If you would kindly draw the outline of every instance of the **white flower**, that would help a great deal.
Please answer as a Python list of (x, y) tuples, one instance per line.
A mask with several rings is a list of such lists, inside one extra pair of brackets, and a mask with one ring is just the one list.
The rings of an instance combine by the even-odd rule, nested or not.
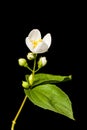
[(40, 68), (46, 65), (47, 63), (46, 57), (40, 57), (39, 61), (38, 62), (38, 68)]
[(27, 47), (31, 50), (30, 51), (37, 54), (38, 53), (42, 53), (47, 52), (51, 44), (51, 34), (49, 33), (44, 36), (42, 40), (41, 35), (41, 34), (39, 30), (37, 29), (33, 29), (29, 34), (27, 38), (26, 36), (26, 43)]

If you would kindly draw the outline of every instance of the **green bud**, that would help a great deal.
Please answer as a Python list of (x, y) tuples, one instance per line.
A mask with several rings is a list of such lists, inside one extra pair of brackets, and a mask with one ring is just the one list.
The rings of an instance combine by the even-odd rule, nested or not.
[(18, 62), (20, 66), (22, 66), (26, 67), (28, 65), (26, 60), (27, 59), (21, 58), (17, 60), (19, 61)]
[(29, 86), (28, 82), (24, 81), (22, 81), (22, 86), (25, 88), (29, 88)]
[(40, 57), (39, 61), (38, 62), (38, 68), (40, 68), (46, 65), (47, 63), (46, 57)]
[(29, 77), (29, 82), (31, 86), (33, 83), (33, 75), (32, 73)]
[(27, 54), (27, 59), (29, 60), (33, 60), (35, 57), (35, 55), (31, 52)]

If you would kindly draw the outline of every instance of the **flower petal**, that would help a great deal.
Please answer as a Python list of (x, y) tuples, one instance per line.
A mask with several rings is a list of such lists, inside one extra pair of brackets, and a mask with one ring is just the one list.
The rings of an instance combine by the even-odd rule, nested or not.
[(48, 51), (48, 47), (46, 43), (42, 42), (41, 43), (40, 42), (34, 50), (34, 53), (38, 53), (36, 54), (40, 53), (44, 53)]
[(39, 30), (37, 29), (33, 29), (29, 34), (28, 36), (30, 40), (36, 40), (41, 39), (41, 34)]
[(25, 41), (27, 46), (30, 50), (32, 53), (34, 49), (33, 46), (32, 42), (29, 40), (29, 37), (26, 37)]
[(47, 44), (48, 48), (50, 47), (51, 43), (51, 34), (50, 33), (46, 34), (43, 38), (43, 41)]

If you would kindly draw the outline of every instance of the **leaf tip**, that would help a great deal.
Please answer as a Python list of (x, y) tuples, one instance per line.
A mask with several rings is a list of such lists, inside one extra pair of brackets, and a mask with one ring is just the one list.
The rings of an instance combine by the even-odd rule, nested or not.
[(75, 120), (74, 116), (72, 112), (71, 116), (68, 116), (71, 120), (76, 121), (76, 118)]
[(74, 117), (70, 118), (74, 121), (76, 121), (76, 119)]
[(72, 79), (72, 75), (69, 75), (69, 79), (71, 80)]

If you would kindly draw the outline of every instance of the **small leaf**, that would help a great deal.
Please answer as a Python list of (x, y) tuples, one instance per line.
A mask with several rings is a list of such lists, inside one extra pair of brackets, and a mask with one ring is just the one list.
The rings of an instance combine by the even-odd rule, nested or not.
[[(33, 86), (37, 86), (37, 85), (51, 83), (58, 83), (67, 81), (72, 79), (71, 75), (67, 76), (55, 75), (42, 73), (38, 73), (40, 74), (35, 74), (34, 79), (34, 81)], [(28, 80), (29, 75), (24, 76), (26, 77), (26, 80)]]
[(26, 95), (28, 96), (29, 100), (35, 104), (36, 105), (42, 108), (50, 110), (61, 114), (67, 117), (69, 117), (69, 118), (74, 120), (73, 114), (71, 101), (70, 100), (67, 94), (60, 89), (60, 88), (55, 85), (51, 84), (46, 84), (44, 85), (40, 85), (33, 88), (32, 89), (24, 90)]

